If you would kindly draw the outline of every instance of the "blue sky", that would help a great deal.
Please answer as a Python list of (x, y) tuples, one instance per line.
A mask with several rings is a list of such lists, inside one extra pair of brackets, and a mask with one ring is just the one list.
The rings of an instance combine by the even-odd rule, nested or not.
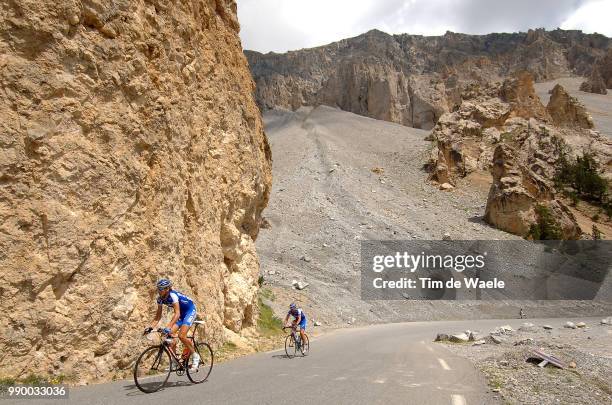
[(569, 29), (581, 29), (586, 32), (597, 32), (612, 37), (612, 0), (237, 0), (243, 48), (264, 52), (273, 51), (278, 52), (322, 45), (341, 39), (358, 35), (374, 28), (390, 33), (406, 33), (428, 35), (441, 35), (448, 31), (479, 34), (494, 32), (508, 32), (525, 31), (530, 28), (543, 27), (550, 29), (558, 27)]

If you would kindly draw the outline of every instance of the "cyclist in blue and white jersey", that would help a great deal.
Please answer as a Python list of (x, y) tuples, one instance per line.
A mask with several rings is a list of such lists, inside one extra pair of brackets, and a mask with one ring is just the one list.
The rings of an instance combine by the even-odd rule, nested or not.
[[(200, 357), (194, 347), (191, 341), (187, 336), (187, 332), (196, 318), (197, 312), (195, 304), (189, 297), (177, 291), (173, 290), (171, 281), (167, 279), (162, 279), (157, 282), (158, 295), (157, 302), (158, 306), (155, 318), (150, 327), (145, 330), (145, 333), (150, 333), (158, 324), (162, 315), (163, 306), (166, 305), (174, 310), (174, 315), (163, 331), (167, 335), (175, 334), (178, 330), (178, 336), (183, 344), (193, 355), (192, 368), (197, 369), (200, 361)], [(174, 341), (172, 345), (173, 352), (175, 350), (176, 342)]]
[(300, 328), (299, 333), (300, 331), (301, 342), (306, 342), (305, 338), (304, 333), (305, 332), (307, 319), (305, 314), (302, 309), (297, 307), (295, 303), (291, 303), (289, 307), (289, 311), (285, 319), (285, 324), (287, 324), (289, 319), (291, 316), (294, 318), (291, 325), (295, 328), (298, 324)]

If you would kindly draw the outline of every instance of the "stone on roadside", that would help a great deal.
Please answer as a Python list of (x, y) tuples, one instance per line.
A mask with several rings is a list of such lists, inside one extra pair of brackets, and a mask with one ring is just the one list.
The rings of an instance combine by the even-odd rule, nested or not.
[(318, 327), (316, 326), (321, 326), (321, 323), (315, 320), (313, 322), (313, 326)]
[(435, 339), (435, 341), (448, 341), (449, 339), (449, 335), (444, 333), (438, 333)]
[(450, 191), (454, 189), (454, 186), (449, 183), (442, 183), (439, 187), (440, 190), (446, 191)]
[(577, 327), (573, 322), (569, 321), (567, 321), (564, 325), (565, 328), (576, 329)]
[(447, 240), (451, 240), (451, 236), (449, 232), (443, 234), (442, 240), (449, 241)]
[(490, 339), (493, 343), (497, 344), (501, 344), (505, 342), (505, 339), (502, 338), (498, 336), (494, 335), (490, 335)]
[(551, 330), (554, 328), (550, 325), (543, 325), (543, 328), (546, 330)]
[(584, 328), (586, 327), (586, 323), (582, 322), (578, 322), (577, 324), (576, 322), (576, 327), (579, 328)]
[(471, 331), (467, 331), (465, 332), (469, 337), (469, 341), (475, 341), (480, 340), (481, 337), (480, 336), (478, 332)]
[(536, 327), (533, 323), (525, 322), (517, 329), (520, 331), (532, 332), (536, 331)]
[(310, 257), (306, 255), (303, 255), (299, 258), (303, 261), (308, 262), (306, 263), (311, 262), (311, 258)]
[(609, 317), (602, 319), (601, 322), (602, 325), (612, 325), (612, 317)]
[(460, 334), (451, 335), (449, 338), (450, 341), (456, 343), (461, 343), (468, 342), (469, 340), (469, 336), (464, 333), (460, 333)]
[(482, 345), (486, 343), (487, 342), (483, 339), (480, 339), (473, 342), (474, 347), (475, 346)]

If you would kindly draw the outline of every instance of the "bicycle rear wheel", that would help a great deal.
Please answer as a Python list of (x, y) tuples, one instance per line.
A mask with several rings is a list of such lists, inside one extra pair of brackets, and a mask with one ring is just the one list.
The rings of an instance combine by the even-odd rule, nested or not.
[(309, 352), (309, 339), (307, 335), (305, 334), (304, 333), (304, 338), (302, 341), (301, 347), (300, 349), (303, 356), (307, 356)]
[(134, 381), (139, 390), (146, 393), (152, 393), (157, 391), (163, 387), (169, 378), (171, 371), (171, 357), (167, 350), (162, 346), (153, 346), (146, 349), (139, 357), (134, 366)]
[(294, 336), (291, 334), (286, 337), (285, 344), (285, 349), (287, 357), (290, 358), (295, 357), (295, 356), (297, 352), (297, 347)]
[(200, 357), (200, 362), (196, 370), (191, 370), (193, 362), (193, 354), (190, 358), (187, 370), (187, 375), (189, 379), (192, 383), (200, 383), (205, 381), (211, 373), (214, 362), (214, 355), (212, 350), (209, 344), (203, 342), (194, 343), (195, 348)]

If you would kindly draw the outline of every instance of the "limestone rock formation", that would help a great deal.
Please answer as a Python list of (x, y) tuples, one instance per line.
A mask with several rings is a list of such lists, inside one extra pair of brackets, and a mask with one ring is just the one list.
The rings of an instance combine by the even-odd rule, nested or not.
[(598, 67), (597, 62), (593, 67), (591, 74), (588, 79), (581, 84), (580, 89), (582, 91), (603, 95), (607, 94), (607, 91), (605, 83)]
[(589, 129), (594, 127), (592, 118), (584, 106), (574, 97), (570, 96), (564, 88), (559, 84), (557, 84), (552, 91), (550, 99), (546, 109), (555, 124), (562, 126), (573, 126), (581, 128)]
[(245, 51), (257, 86), (256, 97), (259, 106), (264, 110), (278, 107), (295, 110), (301, 106), (313, 106), (324, 104), (362, 115), (424, 129), (432, 128), (444, 112), (453, 111), (461, 102), (460, 94), (469, 86), (501, 80), (518, 72), (527, 71), (537, 80), (548, 80), (572, 74), (587, 75), (598, 58), (603, 58), (612, 41), (603, 35), (561, 30), (547, 31), (539, 29), (525, 33), (505, 34), (493, 34), (478, 36), (449, 32), (442, 36), (428, 37), (417, 35), (389, 35), (380, 31), (373, 30), (359, 36), (316, 48), (293, 51), (282, 54)]
[(493, 158), (491, 172), (493, 176), (493, 183), (490, 189), (485, 212), (485, 220), (498, 228), (517, 235), (528, 237), (531, 226), (536, 224), (538, 220), (537, 206), (543, 206), (550, 210), (560, 227), (564, 239), (578, 239), (581, 233), (580, 228), (574, 216), (561, 201), (554, 199), (552, 184), (547, 178), (535, 172), (542, 167), (537, 163), (530, 168), (522, 163), (519, 157), (520, 153), (507, 144), (503, 143), (496, 147)]
[(604, 177), (609, 177), (612, 160), (612, 142), (588, 127), (589, 116), (580, 104), (560, 87), (555, 89), (548, 107), (544, 107), (535, 93), (532, 75), (521, 73), (500, 83), (483, 86), (470, 86), (462, 94), (463, 101), (456, 111), (442, 115), (432, 132), (433, 146), (430, 158), (431, 179), (441, 184), (448, 183), (457, 186), (459, 180), (476, 171), (491, 171), (493, 179), (487, 203), (485, 218), (491, 224), (508, 232), (527, 237), (531, 227), (537, 223), (540, 217), (539, 206), (545, 207), (556, 219), (564, 238), (573, 239), (580, 237), (581, 231), (572, 213), (555, 194), (554, 178), (559, 157), (568, 153), (572, 158), (587, 153), (593, 154), (603, 167), (607, 167)]
[(155, 281), (162, 276), (171, 277), (177, 289), (194, 298), (207, 326), (207, 337), (214, 345), (222, 341), (224, 327), (236, 331), (255, 322), (258, 262), (254, 241), (259, 231), (261, 213), (267, 203), (271, 182), (271, 156), (253, 94), (254, 86), (239, 40), (234, 0), (169, 2), (154, 0), (0, 1), (0, 118), (0, 167), (0, 291), (3, 316), (0, 322), (0, 376), (23, 377), (25, 373), (66, 375), (80, 381), (112, 378), (116, 371), (129, 368), (142, 344), (138, 337), (154, 315)]
[(432, 132), (435, 143), (432, 153), (430, 166), (433, 168), (432, 179), (440, 183), (455, 184), (457, 177), (463, 177), (476, 170), (488, 170), (495, 145), (501, 141), (502, 136), (509, 134), (505, 129), (506, 123), (511, 124), (521, 123), (528, 127), (531, 117), (546, 121), (551, 119), (535, 93), (532, 76), (528, 73), (520, 73), (500, 84), (468, 87), (462, 96), (463, 101), (457, 111), (443, 115)]

